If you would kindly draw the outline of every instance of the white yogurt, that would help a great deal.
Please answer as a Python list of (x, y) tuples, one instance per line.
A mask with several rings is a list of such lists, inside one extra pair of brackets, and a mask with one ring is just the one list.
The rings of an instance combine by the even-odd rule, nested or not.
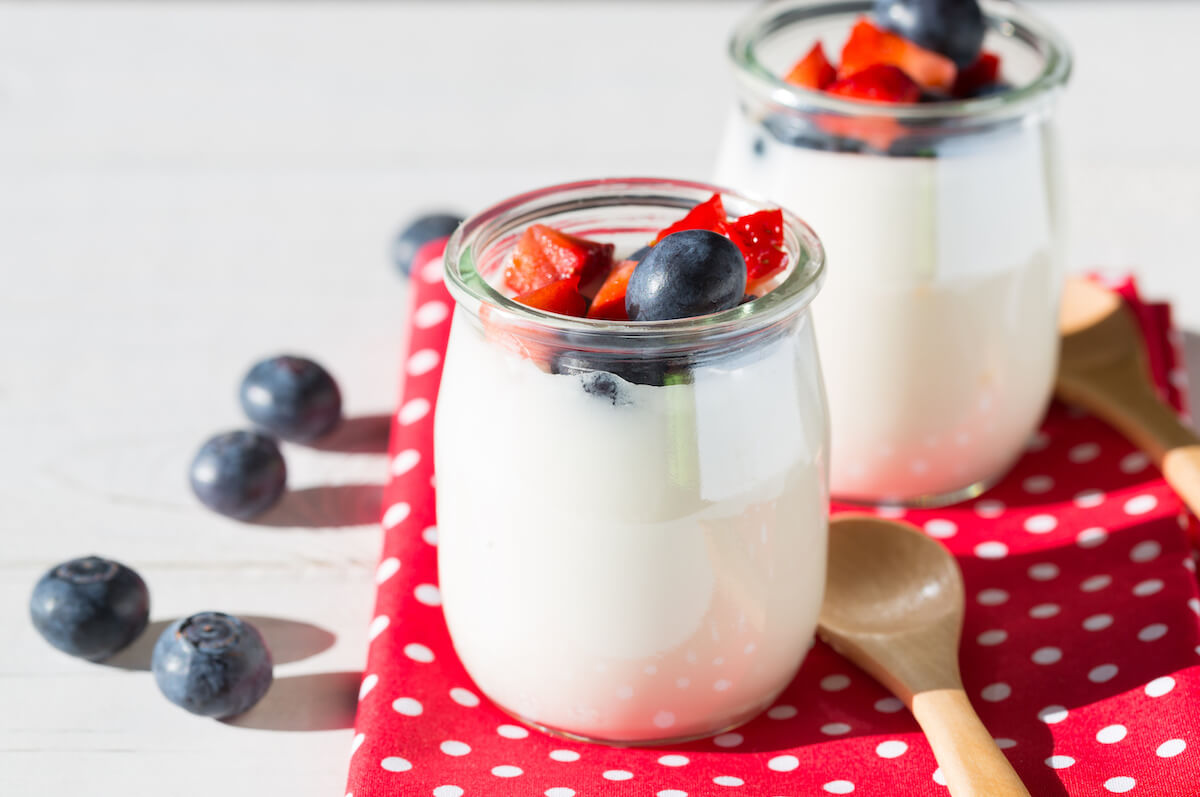
[(440, 582), (447, 621), (456, 651), (479, 688), (504, 709), (534, 723), (592, 739), (633, 742), (702, 736), (747, 720), (767, 706), (792, 678), (812, 640), (824, 585), (827, 524), (827, 424), (818, 368), (807, 317), (798, 332), (759, 347), (739, 358), (696, 369), (692, 383), (650, 387), (620, 381), (617, 399), (585, 392), (581, 376), (551, 374), (488, 340), (461, 308), (455, 316), (439, 398), (436, 431)]
[(918, 500), (955, 493), (998, 477), (1013, 463), (1042, 416), (1050, 398), (1057, 355), (1056, 324), (1059, 286), (1058, 215), (1049, 128), (1033, 124), (944, 144), (937, 158), (896, 158), (788, 147), (735, 111), (726, 132), (716, 182), (770, 197), (808, 221), (825, 244), (829, 264), (826, 285), (813, 306), (832, 416), (831, 488), (836, 497), (866, 500)]

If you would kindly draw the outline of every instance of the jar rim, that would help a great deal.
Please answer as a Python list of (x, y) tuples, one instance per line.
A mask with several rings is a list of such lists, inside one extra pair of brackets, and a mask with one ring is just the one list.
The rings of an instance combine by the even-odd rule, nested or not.
[[(444, 268), (447, 287), (459, 306), (465, 306), (476, 315), (486, 305), (492, 318), (521, 322), (556, 333), (568, 333), (579, 342), (589, 340), (685, 343), (746, 334), (775, 324), (805, 310), (819, 290), (825, 271), (825, 250), (813, 229), (782, 206), (752, 195), (707, 183), (667, 178), (623, 177), (584, 180), (554, 185), (516, 195), (474, 214), (460, 225), (445, 246)], [(564, 316), (521, 304), (504, 295), (475, 269), (476, 256), (503, 235), (560, 212), (640, 204), (687, 210), (715, 193), (751, 212), (776, 208), (783, 212), (785, 245), (792, 261), (782, 281), (763, 296), (730, 309), (698, 317), (657, 321), (618, 321)]]
[(759, 5), (738, 24), (728, 42), (727, 53), (736, 76), (746, 88), (784, 109), (804, 113), (822, 112), (851, 117), (891, 118), (903, 122), (927, 123), (933, 120), (964, 123), (989, 122), (1022, 116), (1046, 94), (1066, 84), (1071, 73), (1073, 59), (1069, 45), (1054, 27), (1026, 8), (1010, 0), (980, 0), (988, 27), (1035, 48), (1045, 58), (1042, 68), (1036, 77), (1024, 85), (991, 96), (918, 104), (892, 104), (861, 101), (837, 97), (821, 91), (789, 84), (759, 61), (755, 48), (762, 38), (786, 26), (829, 16), (870, 12), (874, 4), (871, 0), (773, 0)]

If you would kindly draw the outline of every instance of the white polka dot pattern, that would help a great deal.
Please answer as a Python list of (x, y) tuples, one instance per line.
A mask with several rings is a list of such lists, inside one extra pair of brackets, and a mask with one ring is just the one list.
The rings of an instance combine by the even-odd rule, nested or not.
[[(1200, 699), (1200, 611), (1179, 503), (1147, 459), (1095, 418), (1056, 407), (1010, 476), (979, 499), (937, 510), (880, 505), (876, 514), (910, 521), (959, 557), (965, 573), (964, 679), (989, 727), (1008, 735), (996, 738), (1032, 784), (1062, 781), (1072, 793), (1167, 794), (1173, 784), (1200, 781), (1200, 758), (1190, 746), (1191, 707)], [(733, 794), (948, 793), (901, 701), (885, 696), (822, 644), (812, 649), (798, 677), (763, 716), (733, 731), (678, 748), (620, 749), (554, 741), (499, 712), (463, 675), (445, 634), (436, 570), (438, 532), (431, 504), (436, 483), (431, 444), (438, 374), (454, 304), (440, 283), (442, 266), (435, 260), (413, 270), (410, 354), (401, 360), (406, 392), (396, 411), (383, 506), (384, 554), (373, 575), (379, 587), (367, 664), (359, 689), (363, 706), (352, 748), (349, 794), (397, 793), (455, 797), (524, 794), (566, 797), (621, 790), (662, 797)], [(634, 709), (664, 685), (672, 695), (644, 708), (643, 722), (669, 736), (694, 720), (688, 707), (702, 696), (740, 695), (750, 667), (770, 653), (770, 635), (748, 634), (749, 618), (727, 618), (718, 648), (691, 642), (693, 658), (665, 651), (604, 675), (585, 670), (584, 677), (611, 678), (607, 698)]]

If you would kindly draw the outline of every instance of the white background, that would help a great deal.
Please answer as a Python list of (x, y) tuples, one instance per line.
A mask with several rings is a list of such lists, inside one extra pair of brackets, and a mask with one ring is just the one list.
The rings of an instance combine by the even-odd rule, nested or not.
[[(707, 178), (731, 92), (722, 49), (729, 28), (750, 5), (742, 2), (427, 3), (52, 3), (0, 5), (0, 530), (0, 793), (16, 795), (341, 795), (351, 734), (347, 728), (364, 656), (379, 533), (372, 520), (387, 465), (382, 455), (286, 449), (294, 495), (267, 527), (230, 523), (199, 509), (186, 488), (186, 463), (207, 434), (240, 424), (235, 385), (253, 359), (283, 350), (309, 354), (329, 365), (342, 382), (350, 416), (385, 415), (392, 403), (406, 296), (387, 259), (388, 242), (401, 222), (417, 210), (444, 207), (468, 211), (523, 189), (567, 179), (632, 173)], [(1194, 241), (1200, 216), (1200, 114), (1195, 99), (1194, 48), (1200, 5), (1133, 0), (1041, 4), (1075, 44), (1078, 68), (1062, 113), (1074, 267), (1135, 267), (1149, 293), (1173, 299), (1185, 326), (1200, 330), (1200, 279)], [(26, 619), (28, 592), (39, 574), (56, 561), (95, 551), (137, 566), (151, 584), (156, 621), (209, 608), (260, 616), (282, 662), (269, 700), (239, 727), (193, 718), (160, 699), (147, 672), (75, 662), (40, 643)], [(119, 660), (128, 668), (145, 664), (145, 643)]]

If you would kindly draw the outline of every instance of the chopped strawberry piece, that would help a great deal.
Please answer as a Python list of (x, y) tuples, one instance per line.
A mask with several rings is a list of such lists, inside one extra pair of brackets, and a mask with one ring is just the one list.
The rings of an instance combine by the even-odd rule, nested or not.
[(605, 244), (566, 234), (545, 225), (535, 224), (525, 230), (513, 251), (512, 264), (505, 272), (505, 284), (512, 292), (522, 295), (569, 277), (575, 278), (577, 285), (586, 285), (597, 279), (602, 279), (612, 265), (614, 244)]
[(656, 236), (651, 245), (655, 245), (668, 235), (683, 231), (698, 229), (707, 230), (724, 235), (728, 234), (727, 218), (720, 194), (715, 194), (709, 199), (693, 207), (684, 218), (662, 230)]
[(625, 303), (625, 299), (628, 282), (638, 262), (631, 260), (626, 260), (617, 264), (610, 273), (596, 295), (587, 314), (588, 318), (628, 321)]
[(786, 253), (783, 249), (783, 219), (781, 209), (761, 211), (740, 217), (730, 224), (730, 239), (740, 248), (747, 265), (747, 281), (752, 282), (766, 278), (782, 269), (786, 264)]
[(827, 89), (830, 94), (868, 101), (896, 103), (918, 103), (921, 96), (920, 86), (902, 70), (896, 66), (884, 64), (876, 64), (838, 80)]
[(791, 84), (807, 88), (822, 89), (833, 83), (837, 76), (837, 72), (826, 56), (822, 43), (818, 41), (800, 61), (796, 63), (790, 72), (785, 76), (784, 80)]
[(979, 90), (995, 83), (999, 79), (1001, 61), (997, 54), (989, 52), (983, 52), (976, 61), (959, 72), (953, 88), (954, 97), (963, 98), (971, 97)]
[(842, 61), (838, 75), (843, 79), (876, 65), (885, 64), (900, 68), (921, 86), (929, 89), (949, 91), (954, 85), (958, 69), (953, 61), (940, 54), (923, 48), (894, 33), (879, 28), (864, 17), (856, 23), (842, 51)]
[(582, 317), (586, 314), (588, 307), (587, 299), (578, 290), (578, 277), (567, 277), (514, 297), (514, 301), (548, 312), (571, 316)]

